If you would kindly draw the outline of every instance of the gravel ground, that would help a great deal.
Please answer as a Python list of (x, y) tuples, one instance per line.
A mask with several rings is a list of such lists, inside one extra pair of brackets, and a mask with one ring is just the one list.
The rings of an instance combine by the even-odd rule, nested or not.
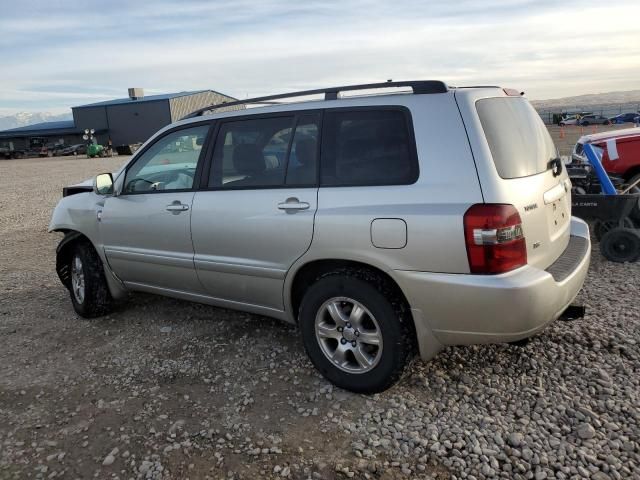
[(595, 479), (640, 478), (640, 323), (638, 303), (640, 266), (604, 263), (596, 249), (587, 283), (580, 298), (588, 307), (585, 320), (555, 323), (524, 347), (504, 345), (448, 348), (431, 363), (414, 362), (400, 384), (382, 394), (366, 397), (335, 389), (317, 374), (306, 358), (296, 328), (267, 318), (147, 295), (135, 295), (113, 315), (90, 321), (77, 318), (54, 270), (54, 251), (60, 235), (45, 233), (49, 218), (63, 186), (104, 171), (114, 170), (124, 159), (65, 159), (0, 161), (0, 478), (376, 478), (387, 479), (404, 478), (590, 478)]

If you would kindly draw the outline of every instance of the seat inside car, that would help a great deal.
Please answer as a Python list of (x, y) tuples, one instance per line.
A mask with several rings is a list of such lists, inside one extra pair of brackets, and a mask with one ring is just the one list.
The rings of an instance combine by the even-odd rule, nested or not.
[(306, 185), (315, 183), (316, 165), (317, 143), (314, 138), (308, 137), (297, 140), (295, 146), (295, 153), (298, 165), (289, 171), (287, 175), (287, 183), (293, 185)]
[(260, 183), (264, 180), (265, 164), (265, 160), (262, 151), (255, 144), (239, 144), (234, 149), (232, 158), (234, 167), (237, 173), (241, 175), (245, 175), (245, 178), (227, 183), (226, 186), (237, 186), (252, 185)]

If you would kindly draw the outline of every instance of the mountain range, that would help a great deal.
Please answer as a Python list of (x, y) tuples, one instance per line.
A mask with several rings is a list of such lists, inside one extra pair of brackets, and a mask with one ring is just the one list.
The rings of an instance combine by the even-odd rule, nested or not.
[(630, 91), (622, 91), (593, 94), (589, 94), (560, 98), (540, 100), (535, 100), (531, 101), (532, 105), (538, 109), (544, 109), (565, 107), (566, 108), (588, 106), (615, 105), (627, 105), (631, 106), (636, 103), (636, 109), (640, 101), (640, 90), (632, 90)]
[(31, 125), (43, 122), (56, 121), (71, 120), (72, 118), (71, 112), (60, 114), (55, 114), (47, 112), (20, 112), (15, 114), (6, 116), (0, 116), (0, 131), (25, 126)]

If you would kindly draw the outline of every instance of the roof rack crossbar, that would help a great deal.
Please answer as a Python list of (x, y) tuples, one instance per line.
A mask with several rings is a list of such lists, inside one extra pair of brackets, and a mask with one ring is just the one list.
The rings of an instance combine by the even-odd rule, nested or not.
[(275, 100), (324, 94), (324, 100), (335, 100), (339, 98), (339, 92), (396, 87), (411, 87), (414, 94), (424, 94), (445, 93), (449, 90), (445, 82), (434, 80), (421, 80), (419, 81), (392, 81), (377, 83), (355, 85), (317, 89), (265, 96), (210, 105), (199, 109), (182, 118), (185, 119), (201, 116), (206, 112), (219, 108), (250, 104), (271, 103)]

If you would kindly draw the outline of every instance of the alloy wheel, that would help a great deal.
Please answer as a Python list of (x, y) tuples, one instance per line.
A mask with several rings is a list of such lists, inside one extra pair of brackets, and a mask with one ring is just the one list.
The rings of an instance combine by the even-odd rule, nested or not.
[(74, 256), (72, 263), (71, 276), (72, 290), (75, 298), (78, 303), (81, 304), (84, 302), (85, 294), (85, 279), (82, 261), (78, 255)]
[(349, 373), (361, 374), (372, 370), (378, 363), (382, 355), (383, 343), (382, 332), (374, 315), (361, 303), (351, 298), (345, 297), (333, 297), (323, 303), (316, 314), (315, 323), (316, 338), (324, 355), (338, 368)]

